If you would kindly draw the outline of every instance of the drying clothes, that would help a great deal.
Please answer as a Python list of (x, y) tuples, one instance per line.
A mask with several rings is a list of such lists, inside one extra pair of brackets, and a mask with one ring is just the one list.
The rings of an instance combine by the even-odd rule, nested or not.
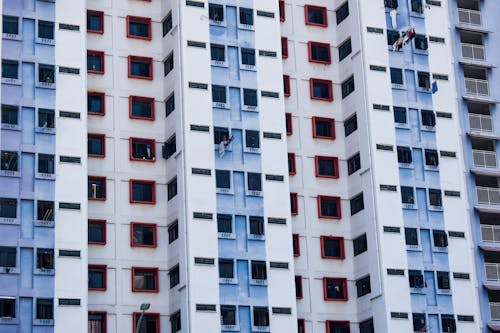
[(397, 10), (395, 9), (391, 9), (390, 12), (391, 21), (392, 25), (392, 27), (395, 31), (397, 28)]
[(436, 81), (434, 81), (433, 80), (432, 85), (431, 89), (433, 95), (434, 94), (438, 91), (438, 86)]
[(404, 41), (404, 45), (405, 45), (409, 44), (411, 40), (415, 37), (415, 29), (412, 27), (411, 27), (407, 30), (406, 35), (406, 37)]
[(223, 157), (225, 153), (225, 148), (230, 144), (233, 139), (233, 136), (230, 136), (228, 139), (227, 136), (224, 136), (223, 141), (222, 139), (219, 145), (219, 157)]
[(400, 51), (404, 44), (404, 41), (406, 37), (406, 33), (404, 32), (403, 32), (394, 43), (393, 46), (393, 51)]

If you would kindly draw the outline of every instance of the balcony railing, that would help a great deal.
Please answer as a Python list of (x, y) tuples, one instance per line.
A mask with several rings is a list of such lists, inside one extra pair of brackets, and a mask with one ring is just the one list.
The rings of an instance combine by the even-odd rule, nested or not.
[(500, 303), (495, 303), (491, 302), (493, 303), (489, 303), (490, 307), (490, 310), (491, 320), (500, 320)]
[(469, 114), (469, 118), (470, 128), (474, 130), (484, 131), (487, 132), (492, 132), (493, 130), (493, 125), (492, 116), (486, 115), (474, 114), (470, 113), (472, 114)]
[(496, 205), (500, 205), (500, 189), (498, 188), (482, 187), (476, 187), (477, 195), (479, 204)]
[(497, 167), (496, 156), (496, 152), (492, 151), (474, 150), (472, 152), (473, 154), (473, 158), (474, 166), (480, 168), (495, 168)]
[(466, 93), (476, 95), (489, 96), (489, 84), (487, 80), (478, 79), (470, 78), (465, 78)]
[(488, 281), (493, 281), (500, 282), (500, 264), (496, 263), (485, 263), (485, 265), (486, 277)]
[(485, 48), (483, 45), (471, 44), (463, 43), (461, 44), (462, 50), (462, 57), (465, 58), (475, 60), (484, 61), (485, 59)]
[(485, 242), (500, 243), (500, 226), (492, 225), (481, 225), (482, 242), (483, 241)]
[(461, 8), (458, 8), (458, 10), (459, 22), (463, 24), (478, 26), (481, 26), (482, 24), (481, 12), (479, 11)]

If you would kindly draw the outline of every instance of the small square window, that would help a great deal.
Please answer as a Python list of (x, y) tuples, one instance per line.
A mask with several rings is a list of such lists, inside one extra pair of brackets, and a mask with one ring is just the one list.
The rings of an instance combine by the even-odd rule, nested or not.
[(344, 81), (341, 85), (342, 94), (342, 98), (345, 98), (355, 91), (355, 85), (354, 76), (351, 76), (351, 77)]
[(345, 301), (348, 299), (347, 286), (347, 280), (344, 278), (329, 278), (325, 277), (323, 278), (324, 296), (324, 301)]
[(175, 133), (173, 136), (168, 139), (165, 143), (162, 148), (162, 152), (163, 158), (167, 159), (171, 157), (176, 151), (176, 138)]
[(153, 80), (153, 59), (148, 57), (130, 56), (128, 58), (128, 77), (138, 79)]
[(19, 19), (18, 17), (10, 16), (3, 15), (2, 26), (3, 26), (2, 31), (3, 34), (7, 34), (18, 35), (19, 33)]
[(0, 161), (1, 165), (0, 166), (0, 170), (5, 171), (12, 171), (16, 172), (18, 171), (18, 167), (19, 157), (17, 152), (9, 151), (5, 151), (3, 150), (0, 152), (1, 156)]
[(313, 125), (313, 138), (334, 140), (335, 138), (335, 120), (332, 118), (330, 118), (312, 117)]
[(350, 200), (351, 216), (352, 216), (364, 209), (364, 206), (363, 193), (360, 193)]
[(447, 290), (451, 289), (450, 288), (450, 279), (449, 272), (437, 271), (436, 273), (437, 275), (438, 289)]
[(97, 74), (104, 74), (105, 70), (104, 68), (105, 62), (104, 57), (105, 59), (104, 52), (98, 51), (94, 51), (88, 50), (87, 53), (87, 71), (88, 73)]
[(418, 87), (424, 90), (429, 91), (431, 87), (430, 80), (430, 74), (426, 72), (417, 72), (418, 82)]
[(406, 124), (407, 122), (407, 112), (406, 108), (402, 107), (395, 107), (393, 108), (394, 112), (394, 119), (395, 123), (400, 124)]
[(360, 279), (356, 281), (357, 295), (358, 298), (368, 294), (371, 293), (371, 289), (370, 276), (366, 276), (366, 277)]
[(209, 4), (209, 19), (216, 22), (223, 22), (224, 20), (224, 8), (222, 5), (214, 4)]
[[(141, 318), (142, 313), (134, 312), (133, 317), (134, 329), (135, 327), (134, 333), (160, 333), (160, 314), (156, 313), (155, 314), (151, 313), (144, 313), (141, 323), (140, 327), (138, 327), (140, 316)], [(172, 317), (169, 319), (172, 320)]]
[(167, 15), (162, 21), (162, 28), (163, 38), (171, 30), (173, 26), (172, 19), (172, 11), (170, 11)]
[(319, 156), (315, 156), (315, 167), (316, 177), (325, 178), (338, 178), (339, 176), (338, 157)]
[(253, 26), (254, 22), (253, 21), (253, 10), (248, 8), (241, 8), (240, 6), (239, 11), (240, 24), (245, 25)]
[(353, 244), (354, 256), (356, 256), (362, 253), (367, 251), (367, 239), (366, 234), (363, 234), (353, 239)]
[(269, 327), (269, 311), (267, 307), (254, 307), (253, 310), (253, 326), (258, 327)]
[(38, 82), (43, 83), (51, 84), (55, 83), (55, 66), (51, 65), (39, 64), (38, 69)]
[(53, 40), (54, 38), (54, 22), (44, 21), (39, 20), (38, 23), (38, 38), (45, 39)]
[(218, 232), (221, 233), (225, 233), (229, 234), (233, 233), (232, 219), (232, 215), (221, 214), (217, 214), (217, 224)]
[(321, 257), (325, 259), (345, 259), (344, 244), (344, 237), (340, 237), (320, 236), (321, 248)]
[(230, 136), (229, 130), (228, 128), (218, 127), (214, 127), (214, 144), (218, 145), (223, 141), (228, 140), (228, 139)]
[(165, 102), (165, 106), (166, 116), (167, 118), (175, 109), (175, 95), (173, 92), (167, 99)]
[(401, 191), (402, 203), (411, 205), (415, 204), (414, 194), (414, 190), (413, 187), (401, 186)]
[(405, 228), (405, 241), (406, 245), (413, 246), (417, 246), (419, 245), (418, 240), (418, 233), (417, 229), (413, 228)]
[(350, 117), (344, 121), (344, 129), (345, 137), (349, 136), (352, 133), (358, 129), (357, 119), (357, 115), (355, 113), (354, 115)]
[(230, 259), (219, 259), (219, 277), (222, 278), (233, 279), (234, 277), (234, 261)]
[(414, 313), (412, 314), (413, 322), (413, 328), (414, 332), (425, 332), (427, 329), (426, 321), (426, 317), (425, 313)]
[(310, 98), (314, 100), (316, 100), (329, 101), (329, 102), (333, 101), (333, 94), (332, 81), (328, 80), (315, 79), (313, 78), (311, 79), (310, 80)]
[(89, 220), (88, 223), (88, 244), (99, 245), (105, 245), (106, 243), (106, 221), (104, 220)]
[(231, 187), (231, 181), (230, 177), (231, 173), (229, 170), (216, 170), (216, 188), (221, 189), (230, 189)]
[(147, 40), (152, 40), (151, 25), (151, 18), (131, 16), (127, 16), (127, 38), (133, 38)]
[(0, 217), (3, 218), (8, 218), (15, 219), (17, 216), (17, 200), (15, 199), (4, 198), (0, 198)]
[(302, 299), (303, 297), (302, 277), (303, 276), (295, 276), (295, 287), (296, 299)]
[(289, 97), (291, 95), (290, 88), (290, 76), (288, 75), (283, 75), (283, 79), (284, 95), (285, 97)]
[(427, 149), (425, 149), (425, 164), (428, 166), (432, 166), (436, 167), (439, 165), (439, 161), (438, 154), (437, 150)]
[(341, 219), (341, 205), (340, 207), (341, 202), (340, 197), (324, 196), (317, 196), (318, 214), (318, 218), (337, 219)]
[(107, 287), (107, 266), (99, 265), (88, 265), (88, 289), (95, 291), (105, 291)]
[(279, 10), (280, 22), (284, 22), (286, 19), (286, 12), (285, 1), (283, 0), (279, 0)]
[(324, 7), (309, 5), (305, 5), (305, 24), (308, 25), (323, 27), (327, 27), (328, 25), (327, 14), (327, 9), (328, 8)]
[(457, 332), (456, 327), (456, 322), (453, 315), (443, 315), (445, 314), (441, 315), (441, 321), (443, 332), (450, 333), (452, 333)]
[(55, 123), (54, 116), (54, 110), (46, 109), (40, 109), (42, 108), (38, 109), (38, 127), (43, 128), (54, 128)]
[(14, 298), (0, 298), (0, 318), (16, 318), (16, 299)]
[(167, 185), (167, 199), (168, 201), (172, 199), (176, 196), (178, 192), (177, 183), (177, 179), (175, 176)]
[(350, 331), (349, 321), (335, 321), (327, 320), (326, 323), (326, 328), (327, 326), (326, 332), (329, 333), (349, 333)]
[(295, 154), (293, 153), (288, 153), (288, 167), (289, 175), (295, 175), (296, 173), (296, 169)]
[(403, 73), (402, 69), (398, 68), (392, 68), (392, 66), (390, 69), (391, 83), (394, 84), (400, 85), (404, 85), (403, 74)]
[(287, 135), (291, 135), (293, 134), (292, 115), (291, 113), (285, 113), (285, 117), (286, 133)]
[(299, 257), (300, 255), (300, 238), (299, 234), (294, 234), (292, 235), (292, 239), (293, 251), (294, 257)]
[(433, 111), (429, 110), (421, 110), (421, 114), (422, 124), (424, 126), (431, 127), (435, 127), (436, 123), (435, 113)]
[(349, 38), (341, 44), (338, 48), (339, 57), (339, 61), (341, 61), (347, 57), (348, 55), (352, 53), (352, 50), (351, 39)]
[(398, 0), (384, 0), (384, 4), (386, 8), (395, 9), (399, 8), (398, 7)]
[(164, 76), (167, 76), (174, 68), (174, 54), (172, 51), (163, 62), (164, 66)]
[(51, 249), (38, 248), (36, 251), (37, 260), (36, 263), (36, 268), (39, 269), (47, 269), (49, 270), (54, 269), (54, 251), (55, 250)]
[(344, 1), (346, 2), (340, 6), (336, 11), (336, 20), (337, 26), (349, 16), (349, 10), (348, 1)]
[(448, 240), (446, 232), (442, 230), (433, 230), (433, 243), (435, 247), (441, 247), (443, 248), (448, 246)]
[(350, 175), (352, 174), (361, 168), (361, 165), (360, 154), (358, 153), (354, 155), (347, 160), (348, 168), (348, 175)]
[(260, 173), (253, 173), (249, 172), (247, 175), (248, 177), (247, 181), (248, 191), (262, 191), (262, 178)]
[(241, 48), (241, 62), (243, 65), (254, 66), (255, 66), (255, 49), (243, 48)]
[(135, 138), (129, 138), (129, 144), (130, 160), (139, 161), (154, 162), (156, 157), (155, 140), (151, 139)]
[(0, 267), (16, 267), (16, 263), (17, 249), (14, 247), (0, 247)]
[(422, 0), (411, 0), (411, 8), (412, 12), (415, 12), (421, 14), (423, 13), (423, 7)]
[[(173, 333), (177, 332), (181, 330), (181, 313), (182, 312), (178, 311), (177, 312), (170, 315), (170, 321), (171, 329), (171, 333)], [(159, 331), (159, 329), (155, 331), (149, 331), (145, 333), (158, 333)], [(159, 321), (159, 318), (156, 320)]]
[(415, 48), (419, 50), (426, 51), (428, 48), (428, 44), (427, 37), (424, 35), (416, 34), (414, 39), (415, 47)]
[(254, 216), (250, 216), (249, 219), (249, 224), (250, 234), (253, 235), (257, 235), (261, 236), (264, 235), (264, 221), (263, 217)]
[(97, 312), (89, 311), (88, 314), (88, 327), (92, 327), (93, 331), (89, 330), (89, 333), (106, 333), (107, 331), (107, 314), (104, 312)]
[(394, 46), (396, 42), (400, 37), (400, 35), (399, 31), (395, 30), (389, 30), (388, 28), (387, 33), (387, 45), (392, 46), (393, 51), (394, 50), (398, 49), (395, 47)]
[(398, 163), (407, 164), (411, 164), (412, 162), (412, 151), (410, 147), (405, 147), (397, 146), (397, 149)]
[(104, 34), (104, 13), (99, 11), (92, 11), (88, 10), (87, 13), (87, 32), (92, 33)]
[(260, 148), (260, 136), (259, 131), (249, 130), (245, 130), (245, 147), (248, 148), (252, 148), (256, 149)]
[(429, 202), (431, 206), (438, 207), (442, 207), (442, 194), (441, 190), (437, 189), (429, 189)]
[(257, 90), (251, 89), (243, 89), (243, 101), (245, 106), (254, 108), (257, 107)]
[(211, 45), (211, 60), (217, 62), (225, 62), (225, 49), (224, 45), (212, 44)]
[(155, 292), (155, 293), (159, 292), (158, 277), (158, 268), (150, 268), (136, 267), (132, 267), (132, 291), (135, 292)]
[(19, 64), (17, 61), (9, 60), (2, 60), (2, 78), (11, 79), (15, 79), (16, 81), (19, 77)]
[(130, 247), (144, 247), (157, 248), (157, 225), (148, 223), (139, 223), (133, 222), (130, 224), (131, 232), (131, 240)]
[(40, 221), (54, 221), (54, 202), (52, 201), (43, 201), (39, 200), (38, 202), (37, 200), (37, 220)]
[(286, 37), (281, 37), (281, 50), (282, 58), (284, 59), (288, 58), (288, 38)]
[(330, 44), (325, 43), (313, 42), (308, 42), (308, 46), (309, 62), (319, 63), (324, 64), (331, 64)]
[(14, 106), (5, 105), (1, 105), (1, 123), (3, 124), (14, 125), (18, 125), (18, 108)]
[(103, 134), (88, 134), (88, 156), (91, 157), (105, 157), (105, 135)]
[(91, 200), (100, 200), (102, 201), (106, 200), (106, 178), (104, 177), (88, 177), (88, 199)]
[(168, 234), (169, 244), (170, 244), (179, 238), (178, 223), (178, 221), (175, 221), (168, 226)]
[(424, 286), (424, 281), (423, 276), (421, 271), (417, 270), (409, 270), (408, 272), (409, 280), (409, 284), (410, 288), (423, 288)]
[(169, 283), (171, 289), (180, 283), (180, 272), (178, 264), (177, 266), (176, 266), (169, 271)]
[(88, 92), (88, 114), (91, 115), (97, 115), (104, 116), (105, 114), (105, 94), (103, 93), (92, 92)]
[(129, 117), (132, 119), (148, 120), (153, 121), (155, 118), (155, 102), (154, 98), (135, 96), (129, 96)]
[(53, 299), (37, 298), (36, 301), (36, 319), (47, 320), (53, 320), (54, 318), (53, 303)]
[(156, 204), (156, 193), (155, 189), (156, 185), (154, 181), (134, 180), (130, 180), (129, 184), (130, 188), (130, 203), (151, 204)]
[(296, 193), (290, 193), (290, 197), (291, 215), (293, 216), (298, 215), (298, 194)]
[(216, 85), (212, 85), (212, 102), (215, 103), (223, 103), (223, 104), (227, 103), (227, 98), (226, 87), (224, 86)]
[(221, 305), (221, 325), (224, 326), (231, 326), (236, 325), (237, 321), (236, 320), (237, 315), (236, 310), (236, 306)]

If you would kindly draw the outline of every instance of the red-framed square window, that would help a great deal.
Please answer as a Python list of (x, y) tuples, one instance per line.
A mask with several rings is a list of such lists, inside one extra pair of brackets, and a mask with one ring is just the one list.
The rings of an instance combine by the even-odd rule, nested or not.
[(306, 333), (305, 326), (305, 320), (301, 318), (299, 318), (298, 320), (297, 318), (298, 328), (298, 333)]
[(336, 332), (350, 333), (350, 322), (348, 321), (335, 321), (327, 320), (326, 323), (326, 333), (338, 333)]
[(296, 257), (300, 256), (300, 241), (299, 234), (294, 234), (292, 235), (292, 239), (293, 251), (294, 257)]
[(343, 278), (325, 277), (324, 276), (323, 281), (324, 301), (348, 301), (347, 279)]
[(146, 292), (159, 293), (158, 268), (152, 267), (132, 267), (131, 271), (132, 273), (132, 292)]
[[(141, 329), (137, 330), (138, 321), (141, 316), (142, 312), (133, 312), (133, 321), (132, 325), (133, 329), (133, 333), (160, 333), (160, 313), (144, 313), (141, 323)], [(101, 333), (100, 331), (95, 333)], [(141, 0), (146, 1), (148, 0)]]
[(334, 219), (341, 219), (341, 201), (340, 197), (334, 196), (318, 196), (317, 199), (318, 210), (318, 214), (319, 218)]
[(285, 2), (284, 0), (279, 0), (279, 10), (280, 22), (284, 22), (286, 19)]
[(156, 204), (156, 185), (155, 181), (141, 180), (131, 179), (129, 182), (129, 187), (130, 203), (149, 204)]
[(323, 178), (339, 178), (339, 174), (338, 159), (337, 157), (325, 156), (315, 156), (315, 173), (316, 177)]
[(104, 12), (101, 11), (87, 10), (87, 32), (91, 33), (102, 34), (104, 33)]
[(155, 162), (156, 156), (155, 139), (150, 139), (131, 137), (129, 140), (129, 156), (130, 160), (136, 161), (151, 162)]
[(291, 194), (290, 192), (290, 196), (291, 214), (293, 216), (298, 215), (298, 194), (293, 192)]
[(336, 138), (335, 127), (335, 119), (331, 118), (317, 117), (313, 116), (312, 119), (313, 138), (320, 139), (324, 139), (333, 140)]
[(310, 98), (314, 100), (326, 101), (330, 102), (333, 101), (333, 94), (332, 81), (330, 80), (319, 79), (315, 78), (310, 78)]
[(105, 291), (107, 288), (107, 265), (88, 265), (88, 291)]
[(153, 121), (155, 120), (155, 102), (154, 98), (138, 96), (129, 96), (129, 119), (135, 119)]
[(281, 46), (282, 58), (284, 59), (288, 58), (288, 38), (286, 37), (281, 37)]
[(292, 118), (292, 114), (290, 113), (285, 113), (285, 118), (286, 124), (285, 122), (286, 128), (286, 134), (289, 136), (293, 134)]
[(153, 58), (149, 57), (133, 56), (128, 56), (128, 77), (131, 78), (149, 80), (153, 80)]
[(93, 115), (104, 116), (105, 114), (105, 94), (101, 92), (88, 92), (87, 96), (88, 102), (88, 113), (89, 115)]
[(295, 154), (293, 153), (288, 153), (288, 167), (289, 175), (295, 175), (296, 173), (296, 167)]
[(105, 245), (106, 243), (106, 220), (89, 219), (88, 222), (88, 244), (97, 245)]
[(152, 40), (151, 19), (152, 18), (133, 16), (128, 15), (126, 19), (127, 29), (127, 37), (132, 38), (146, 40)]
[(89, 311), (88, 314), (88, 333), (107, 333), (107, 312), (99, 311)]
[(157, 225), (152, 223), (147, 223), (131, 222), (130, 227), (130, 247), (138, 247), (157, 248)]
[(106, 177), (101, 177), (89, 176), (88, 179), (88, 200), (97, 201), (105, 201), (106, 199)]
[(103, 134), (99, 134), (89, 133), (88, 136), (88, 157), (91, 157), (104, 158), (106, 153), (105, 148), (105, 135)]
[(345, 259), (344, 237), (322, 236), (320, 237), (321, 251), (321, 257), (325, 259)]
[(302, 299), (303, 297), (302, 279), (302, 276), (298, 275), (296, 275), (295, 278), (295, 283), (296, 299)]
[(308, 58), (309, 62), (324, 64), (331, 64), (331, 57), (330, 44), (326, 43), (315, 42), (309, 41), (308, 44)]
[(290, 88), (290, 76), (288, 75), (283, 75), (283, 79), (284, 95), (285, 97), (289, 97), (291, 95)]
[(91, 50), (87, 50), (87, 72), (93, 74), (104, 74), (105, 72), (105, 53), (102, 51)]
[(310, 5), (306, 5), (304, 6), (305, 12), (305, 24), (308, 25), (322, 27), (327, 27), (328, 25), (327, 12), (327, 8), (326, 7)]

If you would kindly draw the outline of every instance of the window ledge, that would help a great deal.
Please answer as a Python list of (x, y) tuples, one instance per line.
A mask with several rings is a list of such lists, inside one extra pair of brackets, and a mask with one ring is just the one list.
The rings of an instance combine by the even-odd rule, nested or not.
[(221, 67), (227, 68), (228, 66), (228, 65), (227, 61), (221, 61), (215, 60), (211, 60), (211, 64), (212, 66)]
[(263, 233), (262, 235), (256, 234), (248, 234), (248, 239), (251, 240), (256, 240), (263, 241), (265, 240), (265, 236)]
[(245, 146), (243, 151), (246, 153), (261, 154), (261, 148), (246, 147)]
[(53, 275), (55, 274), (55, 270), (53, 269), (39, 268), (35, 268), (34, 273), (36, 275)]
[(440, 247), (434, 246), (433, 249), (434, 252), (446, 253), (448, 252), (448, 248), (446, 247)]
[(451, 293), (452, 294), (450, 289), (438, 289), (440, 288), (436, 289), (436, 294), (441, 295), (450, 295), (451, 297)]
[(402, 203), (403, 207), (403, 209), (407, 209), (416, 210), (418, 209), (418, 206), (415, 204), (406, 203)]
[(5, 274), (20, 274), (20, 268), (16, 266), (17, 267), (0, 267), (0, 274), (4, 273)]
[(269, 285), (268, 284), (268, 280), (266, 279), (267, 280), (261, 279), (250, 279), (250, 285), (265, 286)]
[(0, 323), (4, 325), (19, 325), (19, 320), (18, 318), (4, 317), (0, 317)]
[(424, 131), (435, 132), (436, 131), (435, 126), (430, 126), (422, 125), (422, 131)]
[(255, 71), (256, 71), (256, 65), (252, 65), (244, 64), (240, 63), (240, 70)]
[(55, 223), (54, 220), (34, 220), (34, 226), (43, 227), (54, 227)]
[(425, 288), (420, 288), (410, 287), (410, 291), (411, 293), (420, 294), (425, 294), (426, 292), (425, 293)]
[(238, 284), (238, 280), (235, 278), (219, 278), (219, 284), (227, 284), (236, 285)]
[(422, 248), (418, 245), (406, 245), (408, 251), (422, 251)]
[(0, 172), (0, 176), (11, 177), (13, 177), (17, 178), (21, 177), (21, 173), (19, 171), (1, 170)]
[(56, 129), (55, 128), (43, 127), (37, 127), (39, 126), (35, 127), (35, 132), (37, 133), (54, 134), (56, 133)]
[(54, 89), (56, 88), (56, 84), (54, 83), (43, 82), (37, 81), (35, 84), (36, 87), (39, 88), (50, 89)]
[(36, 37), (36, 38), (35, 42), (39, 44), (51, 45), (55, 45), (55, 40), (53, 39), (44, 38)]
[(0, 224), (18, 225), (20, 224), (20, 220), (16, 218), (14, 218), (0, 217)]
[(249, 30), (254, 31), (255, 29), (254, 25), (244, 24), (238, 23), (238, 29), (247, 30)]
[(396, 128), (405, 129), (410, 129), (410, 126), (406, 123), (397, 123), (396, 121), (395, 126)]
[(242, 108), (243, 111), (247, 111), (258, 112), (258, 108), (257, 106), (243, 105)]
[(401, 84), (391, 83), (393, 89), (403, 90), (407, 90), (407, 87), (403, 84)]
[(221, 330), (224, 331), (240, 331), (240, 326), (238, 325), (225, 325), (221, 324)]
[(413, 17), (421, 18), (425, 18), (425, 16), (424, 12), (421, 13), (410, 10), (410, 16)]
[(2, 123), (0, 128), (6, 130), (12, 130), (19, 131), (21, 130), (21, 126), (17, 124), (10, 124)]
[(410, 169), (414, 169), (414, 167), (413, 163), (398, 163), (399, 167), (401, 168)]
[(439, 171), (439, 166), (436, 166), (424, 165), (424, 170), (429, 171)]
[(443, 211), (443, 207), (442, 206), (438, 206), (430, 205), (429, 208), (430, 211)]
[(426, 55), (428, 55), (428, 50), (424, 50), (416, 48), (415, 47), (414, 52), (415, 54)]
[(236, 237), (235, 233), (228, 233), (222, 232), (218, 232), (218, 238), (225, 239), (236, 239)]
[(10, 78), (3, 78), (2, 76), (1, 83), (5, 84), (16, 85), (22, 85), (22, 81), (20, 79)]
[(215, 102), (213, 102), (212, 105), (213, 108), (225, 109), (229, 109), (230, 107), (229, 108), (229, 103)]
[(270, 332), (270, 327), (268, 326), (253, 326), (252, 324), (252, 331), (255, 332)]
[(19, 34), (3, 33), (2, 34), (2, 38), (5, 39), (10, 40), (14, 40), (21, 41), (22, 39), (22, 38)]
[(261, 197), (262, 195), (262, 191), (247, 190), (246, 193), (247, 196), (254, 196)]
[(216, 188), (216, 193), (219, 194), (224, 194), (233, 195), (234, 193), (233, 189), (231, 188)]
[(226, 27), (227, 25), (226, 21), (225, 20), (221, 21), (216, 21), (211, 19), (209, 20), (210, 24), (210, 25), (217, 26)]
[(54, 320), (52, 319), (33, 319), (33, 325), (36, 326), (53, 326), (54, 324)]
[(432, 93), (430, 88), (417, 87), (416, 90), (418, 92), (426, 93), (430, 94)]
[(55, 179), (55, 174), (47, 173), (41, 173), (37, 172), (35, 178), (40, 179), (56, 180)]

